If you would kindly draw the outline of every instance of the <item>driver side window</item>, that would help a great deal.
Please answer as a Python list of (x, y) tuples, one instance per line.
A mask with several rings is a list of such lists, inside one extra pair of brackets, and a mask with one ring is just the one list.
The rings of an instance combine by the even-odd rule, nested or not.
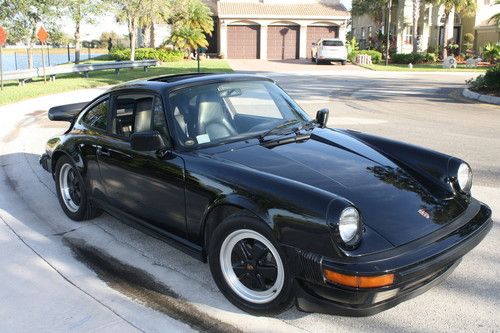
[(112, 118), (112, 134), (124, 138), (129, 138), (133, 133), (156, 130), (161, 134), (166, 143), (169, 141), (168, 131), (161, 98), (151, 94), (138, 93), (136, 94), (126, 94), (115, 96)]

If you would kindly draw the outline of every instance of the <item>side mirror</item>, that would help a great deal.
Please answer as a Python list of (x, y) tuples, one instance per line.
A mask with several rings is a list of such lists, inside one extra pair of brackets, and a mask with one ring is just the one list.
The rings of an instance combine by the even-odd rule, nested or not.
[(316, 121), (320, 128), (325, 128), (327, 124), (329, 115), (329, 109), (325, 108), (324, 109), (318, 110), (316, 114)]
[(141, 132), (133, 133), (130, 138), (131, 146), (132, 150), (147, 152), (155, 152), (166, 147), (163, 139), (159, 132), (155, 131), (145, 131)]

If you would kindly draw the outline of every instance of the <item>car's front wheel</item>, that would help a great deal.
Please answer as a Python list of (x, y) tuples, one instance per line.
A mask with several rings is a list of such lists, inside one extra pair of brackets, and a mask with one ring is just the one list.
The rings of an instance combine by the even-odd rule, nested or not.
[(61, 206), (66, 215), (70, 218), (77, 221), (87, 220), (96, 217), (101, 214), (101, 210), (94, 206), (87, 196), (87, 192), (83, 178), (78, 169), (68, 156), (62, 156), (57, 161), (55, 168), (55, 179), (57, 195)]
[(215, 230), (210, 244), (209, 255), (210, 268), (215, 281), (221, 291), (234, 305), (247, 312), (255, 314), (274, 314), (282, 312), (291, 306), (293, 300), (292, 283), (287, 262), (284, 255), (269, 228), (254, 217), (242, 214), (236, 214), (227, 218)]

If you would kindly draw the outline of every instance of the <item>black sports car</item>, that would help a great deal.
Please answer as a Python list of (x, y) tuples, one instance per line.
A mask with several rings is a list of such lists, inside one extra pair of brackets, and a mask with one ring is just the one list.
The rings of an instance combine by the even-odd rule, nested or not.
[(49, 119), (71, 121), (71, 127), (62, 135), (50, 139), (39, 163), (53, 175), (61, 208), (73, 221), (90, 219), (105, 211), (167, 241), (210, 265), (213, 278), (224, 295), (239, 308), (254, 314), (278, 313), (295, 303), (300, 310), (359, 316), (377, 313), (425, 291), (448, 276), (464, 256), (485, 237), (492, 225), (490, 208), (471, 197), (472, 173), (467, 162), (431, 150), (354, 131), (325, 128), (329, 111), (320, 109), (314, 121), (281, 89), (270, 79), (249, 75), (225, 74), (188, 74), (162, 77), (116, 86), (89, 103), (60, 106), (49, 110)]

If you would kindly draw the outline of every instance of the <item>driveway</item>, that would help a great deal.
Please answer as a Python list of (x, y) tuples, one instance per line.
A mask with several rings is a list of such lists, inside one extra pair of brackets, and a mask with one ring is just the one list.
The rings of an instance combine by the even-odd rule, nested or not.
[(309, 59), (280, 60), (236, 59), (227, 59), (228, 62), (233, 70), (240, 72), (250, 71), (259, 72), (277, 72), (281, 73), (304, 72), (320, 72), (355, 71), (368, 71), (370, 70), (348, 63), (344, 66), (337, 62), (330, 64), (324, 64), (318, 65)]
[[(0, 176), (3, 188), (0, 192), (0, 216), (7, 228), (0, 229), (18, 233), (17, 239), (11, 235), (10, 242), (34, 249), (47, 269), (60, 272), (56, 288), (82, 291), (97, 303), (106, 305), (110, 312), (107, 316), (87, 319), (101, 318), (99, 323), (115, 323), (119, 317), (134, 325), (130, 330), (163, 331), (171, 324), (174, 330), (274, 332), (317, 332), (321, 331), (350, 332), (354, 331), (367, 332), (405, 331), (412, 332), (452, 332), (457, 331), (500, 332), (500, 252), (500, 156), (497, 151), (500, 146), (500, 108), (458, 98), (458, 93), (467, 75), (417, 75), (343, 71), (341, 75), (296, 73), (268, 73), (312, 115), (318, 109), (326, 106), (331, 109), (329, 126), (356, 129), (421, 145), (460, 157), (470, 162), (475, 172), (474, 194), (492, 207), (494, 214), (494, 227), (483, 243), (467, 255), (453, 274), (442, 284), (422, 295), (385, 312), (366, 318), (354, 318), (302, 313), (293, 308), (277, 317), (253, 317), (236, 309), (221, 295), (211, 277), (207, 266), (163, 243), (129, 227), (106, 214), (92, 221), (77, 224), (66, 218), (59, 207), (51, 177), (39, 167), (37, 160), (47, 138), (66, 129), (67, 124), (47, 121), (45, 111), (50, 105), (77, 102), (98, 94), (100, 90), (90, 90), (63, 94), (1, 107)], [(49, 301), (60, 302), (59, 294), (49, 294), (44, 298), (30, 295), (21, 288), (10, 288), (10, 302), (1, 302), (0, 313), (10, 332), (16, 329), (21, 324), (57, 310), (46, 307)], [(48, 331), (65, 331), (83, 319), (67, 308), (65, 314), (69, 324), (52, 329), (54, 321), (42, 321), (35, 327)], [(25, 265), (21, 275), (35, 276), (40, 272)], [(5, 253), (9, 243), (1, 238), (0, 253)], [(23, 307), (30, 303), (31, 317), (22, 313)], [(18, 281), (7, 277), (14, 286)], [(11, 256), (17, 256), (17, 251), (10, 251)]]

